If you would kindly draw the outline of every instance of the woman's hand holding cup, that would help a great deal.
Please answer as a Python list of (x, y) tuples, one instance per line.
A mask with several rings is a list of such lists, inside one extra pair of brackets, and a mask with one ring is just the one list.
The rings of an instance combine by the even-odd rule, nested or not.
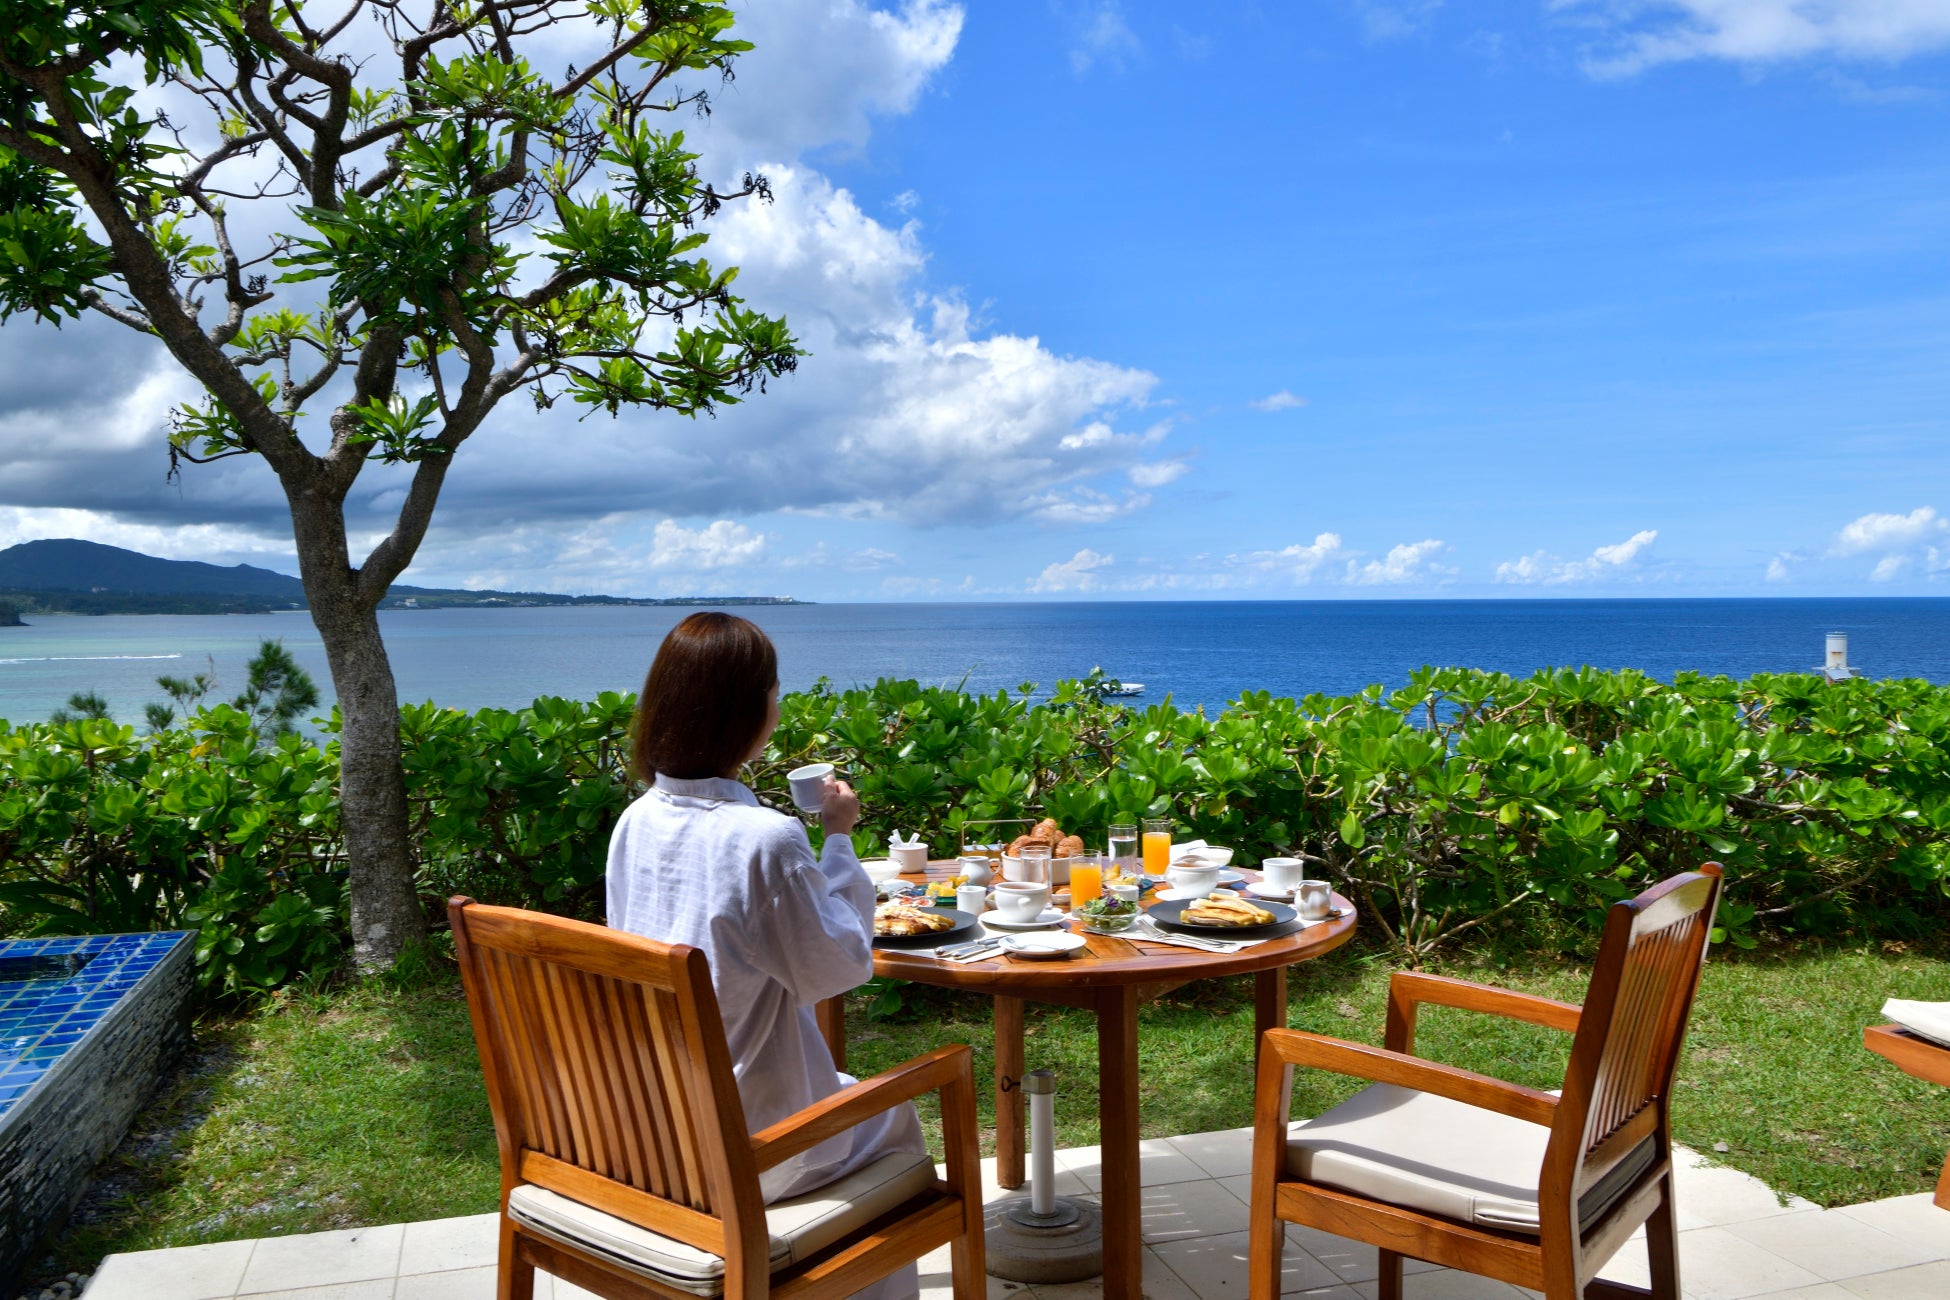
[(860, 818), (861, 808), (859, 799), (849, 784), (836, 776), (828, 776), (822, 795), (820, 813), (822, 825), (827, 834), (849, 835)]

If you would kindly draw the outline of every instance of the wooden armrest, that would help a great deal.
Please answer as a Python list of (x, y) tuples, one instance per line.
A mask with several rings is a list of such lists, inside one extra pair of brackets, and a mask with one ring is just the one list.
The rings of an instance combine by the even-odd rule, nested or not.
[(1484, 1013), (1574, 1033), (1580, 1024), (1581, 1006), (1446, 977), (1413, 972), (1396, 972), (1391, 976), (1385, 1042), (1391, 1051), (1413, 1053), (1418, 1005), (1428, 1003)]
[(756, 1168), (762, 1172), (900, 1103), (960, 1082), (973, 1093), (972, 1051), (967, 1045), (951, 1044), (912, 1059), (881, 1074), (856, 1083), (764, 1129), (751, 1137)]
[(1274, 1029), (1262, 1036), (1262, 1052), (1274, 1055), (1286, 1066), (1305, 1066), (1422, 1091), (1547, 1127), (1553, 1123), (1559, 1098), (1549, 1093), (1384, 1048), (1297, 1031)]

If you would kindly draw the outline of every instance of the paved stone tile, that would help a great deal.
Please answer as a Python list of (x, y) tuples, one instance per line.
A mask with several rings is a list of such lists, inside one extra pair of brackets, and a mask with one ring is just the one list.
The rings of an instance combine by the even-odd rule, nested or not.
[(251, 1293), (251, 1300), (392, 1300), (394, 1292), (394, 1278), (384, 1278), (320, 1286)]
[(398, 1270), (399, 1275), (444, 1272), (497, 1264), (499, 1214), (489, 1214), (416, 1222), (405, 1225)]
[(245, 1295), (395, 1277), (398, 1271), (405, 1225), (395, 1224), (349, 1230), (260, 1239), (245, 1272), (238, 1294)]
[[(1166, 1139), (1150, 1139), (1140, 1143), (1140, 1182), (1146, 1187), (1176, 1182), (1203, 1180), (1209, 1177), (1205, 1170)], [(1091, 1193), (1101, 1189), (1101, 1161), (1098, 1147), (1058, 1149), (1056, 1155), (1059, 1166), (1075, 1174)]]
[(1941, 1300), (1950, 1295), (1950, 1261), (1937, 1261), (1901, 1270), (1878, 1273), (1846, 1280), (1841, 1283), (1844, 1289), (1862, 1300)]
[[(1404, 1300), (1517, 1300), (1539, 1294), (1496, 1280), (1445, 1268), (1440, 1268), (1416, 1276), (1412, 1281), (1404, 1278)], [(1378, 1293), (1378, 1281), (1367, 1281), (1354, 1288), (1362, 1300), (1376, 1300)]]
[(1858, 1300), (1854, 1295), (1836, 1283), (1824, 1282), (1813, 1286), (1797, 1288), (1788, 1291), (1774, 1292), (1754, 1299), (1756, 1300)]
[[(427, 1272), (400, 1276), (391, 1300), (495, 1300), (497, 1293), (497, 1266), (491, 1264), (484, 1267), (473, 1267), (447, 1271)], [(546, 1296), (549, 1288), (537, 1287), (538, 1296)]]
[[(1197, 1237), (1159, 1244), (1153, 1248), (1157, 1256), (1202, 1300), (1240, 1300), (1248, 1294), (1248, 1234), (1244, 1231), (1216, 1236)], [(1332, 1270), (1302, 1250), (1289, 1246), (1284, 1255), (1281, 1290), (1287, 1293), (1342, 1286), (1342, 1281)]]
[(1148, 1244), (1246, 1231), (1249, 1225), (1247, 1207), (1215, 1180), (1206, 1179), (1144, 1187), (1141, 1192), (1141, 1216), (1143, 1240)]
[(1699, 1300), (1737, 1300), (1810, 1285), (1827, 1280), (1721, 1227), (1711, 1227), (1680, 1232), (1680, 1274), (1684, 1293)]
[[(1286, 1228), (1287, 1243), (1308, 1253), (1334, 1271), (1343, 1282), (1352, 1283), (1373, 1280), (1378, 1276), (1378, 1253), (1375, 1247), (1302, 1225), (1287, 1223)], [(1216, 1181), (1245, 1205), (1250, 1206), (1250, 1176), (1233, 1176)], [(1404, 1275), (1433, 1270), (1440, 1266), (1416, 1259), (1405, 1259)]]
[(1209, 1175), (1216, 1178), (1249, 1174), (1251, 1167), (1253, 1130), (1249, 1127), (1209, 1133), (1182, 1136), (1167, 1139), (1173, 1147), (1189, 1157)]
[(1891, 1198), (1842, 1208), (1837, 1211), (1901, 1239), (1911, 1247), (1929, 1252), (1932, 1258), (1950, 1259), (1950, 1211), (1935, 1207), (1929, 1191), (1908, 1196)]
[(257, 1242), (251, 1239), (110, 1255), (95, 1273), (86, 1291), (88, 1300), (220, 1300), (235, 1295)]
[[(1198, 1296), (1165, 1264), (1148, 1248), (1143, 1257), (1141, 1286), (1144, 1300), (1199, 1300)], [(1075, 1283), (1037, 1286), (1033, 1292), (1034, 1300), (1100, 1300), (1102, 1293), (1101, 1278)]]
[(1783, 1198), (1763, 1182), (1732, 1168), (1701, 1164), (1696, 1153), (1686, 1153), (1690, 1161), (1676, 1152), (1675, 1165), (1676, 1216), (1681, 1230), (1749, 1221), (1753, 1219), (1820, 1210), (1820, 1206), (1798, 1197)]
[(1833, 1211), (1778, 1216), (1728, 1226), (1727, 1230), (1829, 1281), (1861, 1275), (1868, 1270), (1891, 1271), (1930, 1261), (1938, 1256), (1852, 1216)]

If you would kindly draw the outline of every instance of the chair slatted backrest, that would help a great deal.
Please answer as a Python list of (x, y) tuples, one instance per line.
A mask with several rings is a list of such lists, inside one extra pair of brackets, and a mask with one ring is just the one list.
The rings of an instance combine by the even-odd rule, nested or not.
[(1680, 1050), (1704, 962), (1721, 883), (1720, 866), (1709, 863), (1696, 872), (1678, 875), (1611, 909), (1574, 1043), (1546, 1166), (1546, 1179), (1577, 1193), (1587, 1189), (1664, 1127)]
[(763, 1222), (748, 1140), (726, 1143), (726, 1133), (745, 1139), (747, 1132), (704, 954), (568, 919), (456, 900), (450, 915), (500, 1143), (505, 1184), (531, 1182), (723, 1255), (728, 1219)]

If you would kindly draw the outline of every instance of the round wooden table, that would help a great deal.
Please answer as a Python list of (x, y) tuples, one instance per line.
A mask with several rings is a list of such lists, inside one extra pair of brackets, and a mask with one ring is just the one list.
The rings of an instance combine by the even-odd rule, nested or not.
[[(1139, 1167), (1137, 1008), (1143, 1003), (1197, 980), (1252, 974), (1256, 978), (1254, 1045), (1266, 1029), (1285, 1026), (1287, 966), (1333, 951), (1350, 939), (1356, 926), (1353, 905), (1336, 894), (1337, 918), (1228, 956), (1086, 933), (1087, 947), (1062, 960), (1003, 958), (967, 963), (945, 962), (924, 949), (875, 950), (875, 974), (881, 976), (994, 996), (997, 1178), (1003, 1188), (1020, 1187), (1024, 1180), (1024, 1105), (1018, 1084), (1023, 1074), (1023, 1002), (1031, 1001), (1092, 1009), (1097, 1020), (1104, 1255), (1103, 1293), (1107, 1300), (1138, 1300), (1141, 1296), (1141, 1205)], [(845, 1069), (844, 1021), (840, 998), (820, 1005), (820, 1022), (839, 1068)], [(952, 872), (954, 863), (930, 864), (928, 876), (938, 878)]]

